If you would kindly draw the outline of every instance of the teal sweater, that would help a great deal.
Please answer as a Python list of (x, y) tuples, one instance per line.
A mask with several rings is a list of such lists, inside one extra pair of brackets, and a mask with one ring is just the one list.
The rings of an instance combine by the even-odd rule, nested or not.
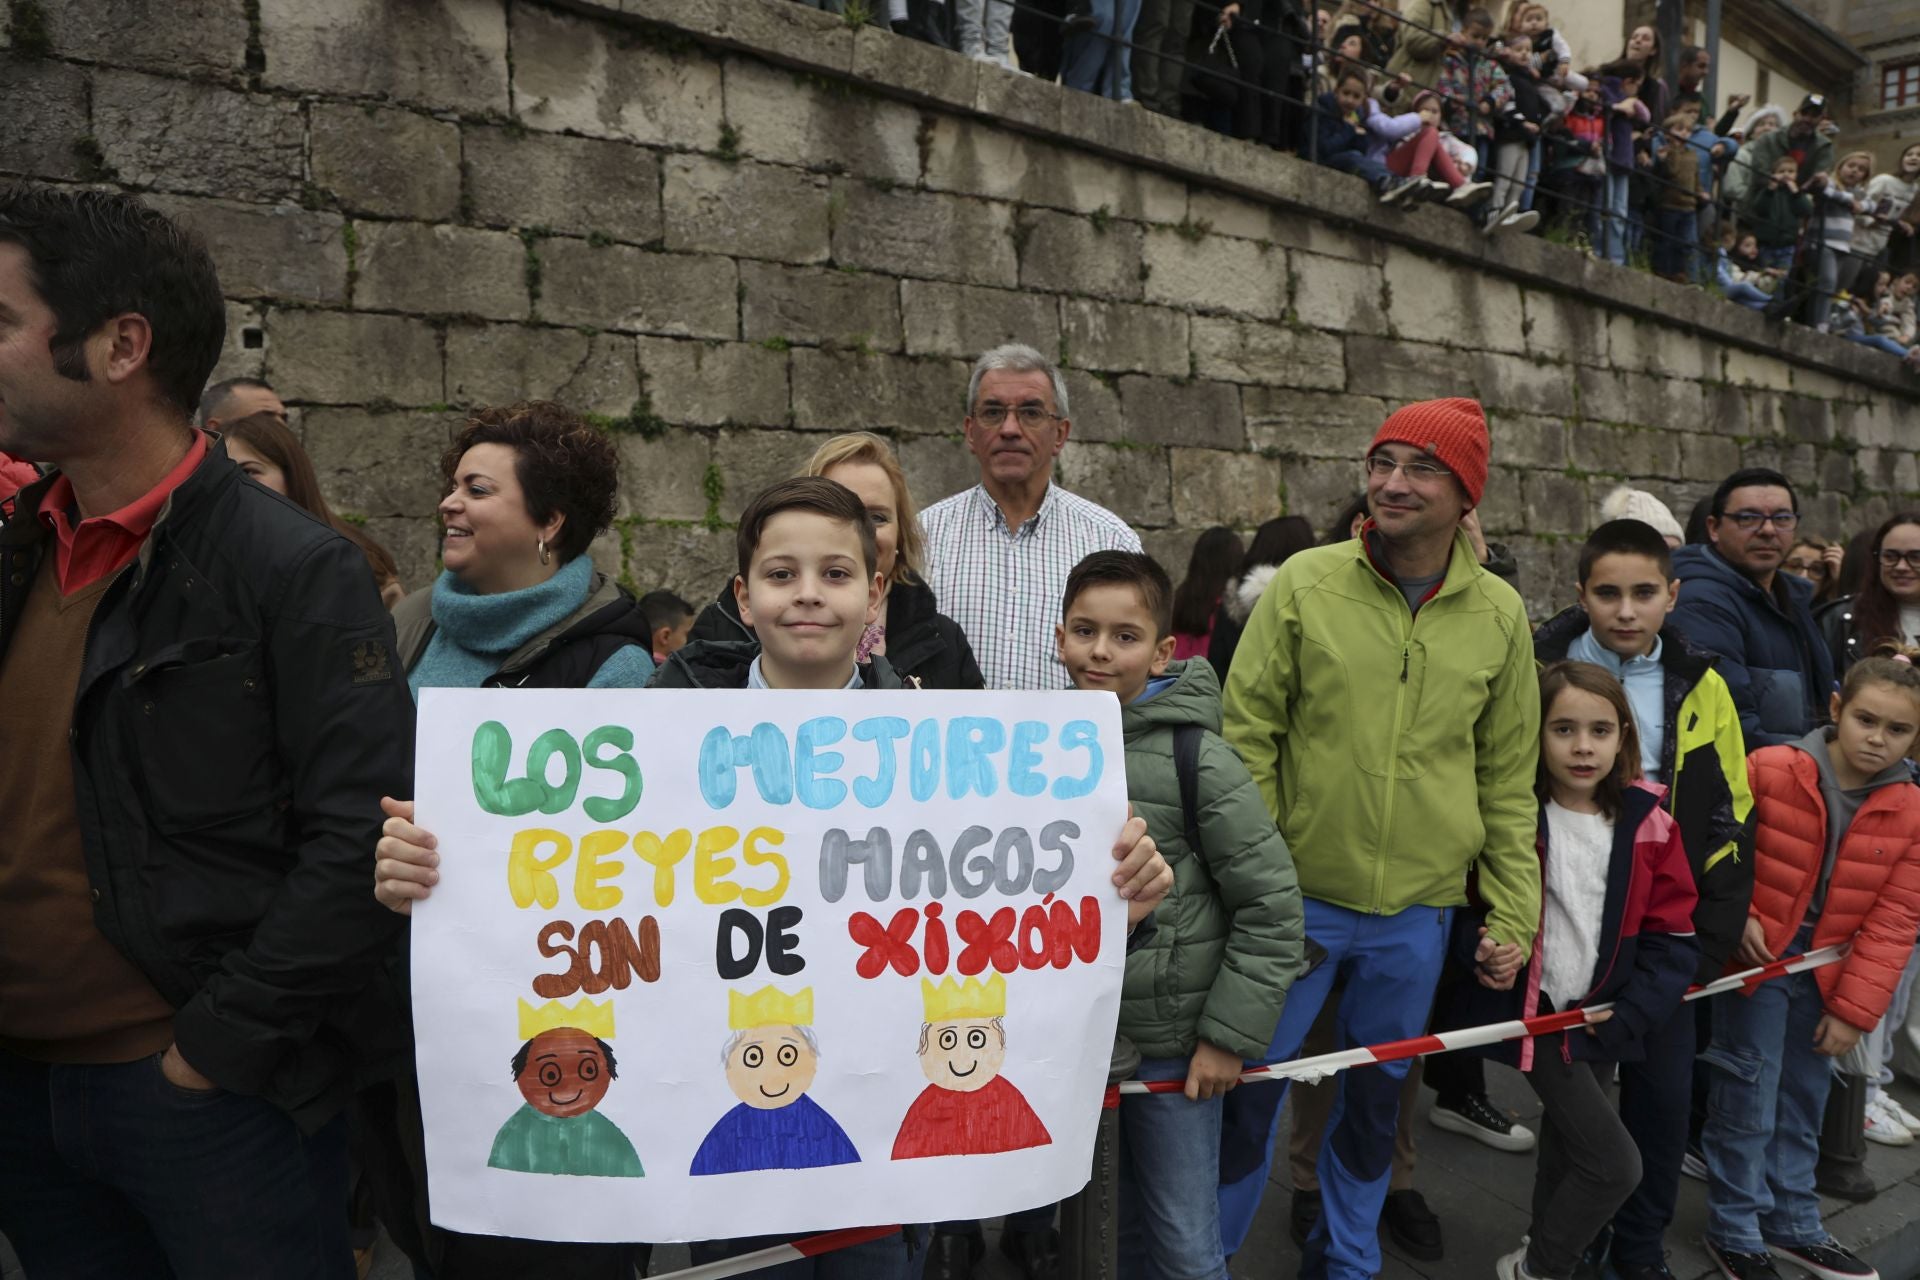
[[(428, 687), (477, 688), (515, 652), (544, 630), (562, 621), (584, 604), (592, 587), (593, 566), (588, 555), (576, 557), (547, 581), (521, 590), (485, 595), (472, 593), (452, 572), (443, 572), (433, 586), (432, 611), (436, 631), (407, 679), (412, 693)], [(652, 676), (654, 667), (650, 654), (640, 645), (627, 645), (613, 654), (588, 683), (589, 688), (642, 688)]]

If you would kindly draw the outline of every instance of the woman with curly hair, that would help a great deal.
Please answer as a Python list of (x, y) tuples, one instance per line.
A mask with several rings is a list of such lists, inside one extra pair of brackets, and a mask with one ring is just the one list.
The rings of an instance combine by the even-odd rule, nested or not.
[(645, 619), (628, 593), (595, 569), (586, 549), (613, 522), (619, 457), (612, 441), (577, 414), (553, 402), (535, 401), (477, 411), (459, 432), (441, 460), (447, 491), (437, 510), (444, 529), (441, 558), (445, 569), (430, 591), (410, 595), (394, 611), (399, 653), (412, 687), (643, 688), (653, 669)]
[[(414, 694), (427, 687), (642, 688), (654, 670), (645, 615), (625, 591), (594, 569), (587, 547), (613, 521), (619, 459), (613, 442), (577, 414), (553, 402), (533, 401), (474, 412), (441, 459), (447, 492), (439, 505), (444, 571), (431, 589), (407, 596), (394, 610), (398, 654)], [(646, 1245), (542, 1242), (455, 1232), (431, 1225), (417, 1078), (409, 1074), (363, 1093), (355, 1116), (375, 1211), (417, 1268), (441, 1276), (486, 1277), (562, 1275), (590, 1280), (631, 1280), (636, 1260), (645, 1271)], [(434, 835), (413, 824), (414, 802), (387, 798), (375, 874), (393, 874), (388, 845), (395, 841), (432, 849)], [(379, 895), (383, 904), (404, 914), (439, 876), (430, 866), (418, 866), (407, 894)]]

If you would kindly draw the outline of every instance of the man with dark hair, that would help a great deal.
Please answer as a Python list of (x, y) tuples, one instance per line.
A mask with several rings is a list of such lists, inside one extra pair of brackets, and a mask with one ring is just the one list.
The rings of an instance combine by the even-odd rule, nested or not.
[(0, 450), (51, 463), (53, 472), (22, 490), (0, 540), (0, 884), (0, 1227), (31, 1276), (335, 1276), (348, 1266), (345, 1101), (405, 1050), (406, 1012), (385, 975), (401, 923), (365, 891), (382, 793), (404, 786), (410, 770), (412, 710), (387, 618), (358, 549), (246, 477), (190, 419), (224, 337), (224, 302), (206, 247), (155, 210), (118, 193), (0, 188)]
[(284, 425), (287, 420), (287, 412), (284, 404), (272, 386), (264, 380), (248, 377), (236, 377), (208, 385), (199, 402), (199, 421), (202, 428), (209, 431), (219, 430), (221, 424), (261, 412), (272, 414)]
[(1673, 574), (1687, 586), (1671, 616), (1674, 624), (1694, 643), (1721, 658), (1717, 668), (1738, 705), (1747, 749), (1799, 740), (1822, 719), (1833, 677), (1831, 657), (1811, 613), (1812, 585), (1805, 580), (1778, 570), (1793, 541), (1799, 517), (1795, 492), (1785, 475), (1767, 468), (1747, 468), (1731, 474), (1715, 489), (1707, 520), (1708, 546), (1685, 545), (1673, 554)]

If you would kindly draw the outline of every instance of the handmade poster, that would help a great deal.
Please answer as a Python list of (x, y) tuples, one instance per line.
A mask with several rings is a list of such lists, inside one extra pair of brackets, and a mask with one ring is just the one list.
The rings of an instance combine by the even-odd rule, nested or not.
[(1096, 693), (428, 690), (419, 703), (416, 820), (439, 838), (441, 881), (413, 914), (412, 991), (433, 1221), (460, 1231), (571, 1241), (698, 1240), (991, 1216), (1067, 1197), (1086, 1183), (1116, 1019), (1127, 929), (1111, 851), (1127, 813), (1118, 703)]

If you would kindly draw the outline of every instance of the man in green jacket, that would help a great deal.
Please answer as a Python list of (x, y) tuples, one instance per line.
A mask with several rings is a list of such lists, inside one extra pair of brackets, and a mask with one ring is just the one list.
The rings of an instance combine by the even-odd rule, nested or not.
[[(1539, 693), (1525, 608), (1512, 588), (1483, 569), (1458, 525), (1483, 495), (1490, 448), (1484, 413), (1474, 400), (1448, 399), (1408, 405), (1379, 430), (1365, 459), (1370, 519), (1357, 540), (1299, 553), (1284, 564), (1252, 613), (1226, 684), (1224, 735), (1246, 762), (1295, 859), (1309, 938), (1327, 951), (1327, 962), (1292, 987), (1267, 1057), (1291, 1059), (1335, 984), (1345, 988), (1335, 1023), (1338, 1042), (1365, 1046), (1424, 1033), (1455, 907), (1466, 903), (1467, 869), (1477, 861), (1479, 891), (1490, 911), (1476, 957), (1480, 982), (1508, 987), (1529, 953), (1541, 910), (1534, 787), (1539, 735)], [(1341, 1091), (1317, 1165), (1324, 1207), (1306, 1247), (1302, 1277), (1366, 1280), (1381, 1269), (1377, 1228), (1387, 1189), (1400, 1090), (1407, 1060), (1340, 1076)], [(1229, 1255), (1243, 1241), (1266, 1180), (1284, 1083), (1239, 1088), (1227, 1098), (1222, 1154), (1222, 1236)]]
[(1466, 6), (1451, 0), (1410, 0), (1402, 11), (1398, 42), (1386, 68), (1390, 77), (1407, 76), (1416, 88), (1433, 88), (1438, 81), (1446, 56), (1465, 44), (1458, 34)]

